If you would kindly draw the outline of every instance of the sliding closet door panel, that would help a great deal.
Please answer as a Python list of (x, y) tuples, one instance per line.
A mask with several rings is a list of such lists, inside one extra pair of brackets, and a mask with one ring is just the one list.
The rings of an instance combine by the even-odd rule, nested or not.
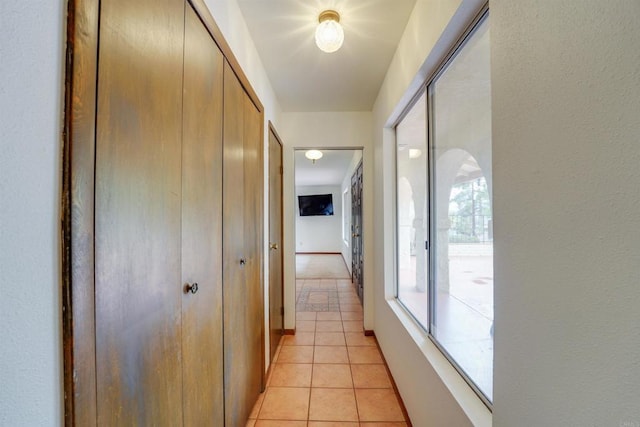
[(244, 250), (245, 231), (244, 204), (244, 92), (238, 80), (225, 60), (224, 75), (224, 120), (223, 213), (223, 252), (224, 350), (225, 419), (226, 426), (240, 426), (246, 423), (252, 403), (247, 406), (247, 390), (249, 370), (247, 359), (246, 335), (248, 331), (247, 316), (247, 292), (245, 281), (246, 256)]
[(183, 355), (183, 401), (185, 426), (208, 425), (222, 426), (224, 422), (222, 320), (222, 143), (223, 57), (213, 40), (191, 7), (187, 5), (185, 20), (185, 32), (182, 165), (182, 260), (183, 308), (182, 323)]
[(244, 98), (244, 164), (245, 178), (244, 182), (245, 210), (245, 250), (247, 261), (245, 272), (246, 285), (246, 316), (247, 332), (245, 345), (247, 349), (246, 353), (247, 369), (246, 375), (247, 397), (250, 401), (255, 401), (262, 389), (264, 342), (264, 292), (262, 284), (263, 218), (263, 193), (262, 138), (261, 115), (249, 98), (245, 93)]
[(96, 151), (95, 240), (96, 360), (98, 423), (106, 426), (123, 425), (178, 425), (182, 423), (180, 230), (181, 224), (181, 155), (184, 0), (111, 0), (101, 2)]

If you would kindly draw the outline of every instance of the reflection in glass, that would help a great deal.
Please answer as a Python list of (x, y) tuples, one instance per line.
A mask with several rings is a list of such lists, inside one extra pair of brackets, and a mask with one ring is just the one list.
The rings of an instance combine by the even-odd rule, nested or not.
[(433, 299), (430, 333), (488, 400), (492, 401), (493, 347), (493, 243), (492, 220), (491, 98), (488, 19), (484, 19), (445, 69), (429, 88), (432, 131), (433, 180), (432, 233), (435, 242), (433, 258), (435, 265)]
[(428, 230), (427, 189), (427, 140), (426, 117), (426, 92), (417, 101), (396, 128), (397, 161), (397, 239), (398, 285), (398, 298), (424, 327), (428, 326), (428, 303), (427, 299), (428, 267), (428, 258), (425, 246)]

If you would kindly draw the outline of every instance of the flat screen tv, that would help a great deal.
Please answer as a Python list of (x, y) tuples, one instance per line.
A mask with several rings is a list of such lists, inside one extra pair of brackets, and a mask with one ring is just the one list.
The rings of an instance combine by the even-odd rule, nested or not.
[(321, 194), (317, 195), (308, 195), (298, 196), (299, 208), (300, 216), (327, 216), (334, 215), (334, 212), (332, 200), (332, 194)]

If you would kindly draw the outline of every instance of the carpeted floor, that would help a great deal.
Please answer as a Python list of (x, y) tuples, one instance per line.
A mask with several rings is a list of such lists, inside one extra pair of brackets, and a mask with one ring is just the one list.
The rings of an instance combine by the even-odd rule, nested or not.
[(341, 254), (296, 254), (296, 279), (349, 279), (351, 278)]

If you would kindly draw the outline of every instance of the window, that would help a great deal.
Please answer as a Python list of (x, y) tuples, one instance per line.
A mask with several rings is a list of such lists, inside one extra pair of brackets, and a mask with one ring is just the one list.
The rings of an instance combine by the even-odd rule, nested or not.
[(491, 124), (491, 96), (488, 16), (484, 16), (453, 55), (410, 108), (396, 127), (397, 165), (397, 298), (424, 328), (435, 343), (487, 403), (492, 402), (493, 350), (493, 246)]
[(350, 230), (351, 204), (349, 186), (347, 186), (342, 193), (342, 237), (344, 245), (348, 247), (350, 246)]
[(427, 289), (428, 275), (428, 253), (426, 249), (428, 228), (427, 191), (427, 138), (426, 115), (426, 96), (424, 92), (396, 128), (397, 190), (397, 268), (398, 298), (419, 322), (424, 326), (428, 325), (428, 293)]

